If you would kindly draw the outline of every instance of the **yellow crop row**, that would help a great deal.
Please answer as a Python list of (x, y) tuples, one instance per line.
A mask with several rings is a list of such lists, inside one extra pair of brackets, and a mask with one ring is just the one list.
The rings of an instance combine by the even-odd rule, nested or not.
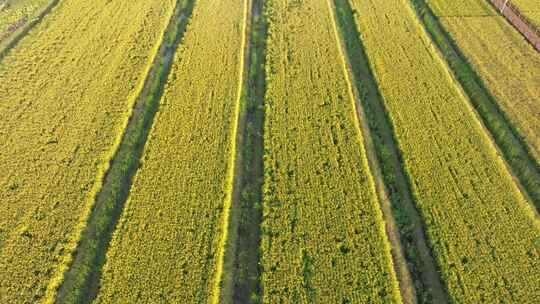
[(265, 179), (261, 253), (263, 270), (261, 279), (264, 303), (400, 303), (401, 299), (391, 259), (389, 242), (385, 234), (384, 225), (372, 178), (368, 168), (362, 137), (356, 115), (354, 101), (346, 78), (328, 0), (300, 1), (286, 1), (268, 0), (266, 10), (269, 22), (266, 110), (264, 138), (265, 148)]
[(501, 107), (526, 140), (537, 160), (540, 164), (540, 55), (503, 17), (497, 16), (495, 17), (461, 17), (440, 18), (441, 22), (482, 79)]
[(148, 1), (72, 0), (63, 2), (59, 8), (49, 15), (4, 58), (0, 65), (0, 215), (0, 303), (32, 303), (42, 301), (47, 290), (47, 299), (52, 300), (84, 227), (106, 169), (128, 119), (133, 104), (174, 7), (175, 1)]
[(223, 0), (219, 1), (197, 0), (187, 30), (176, 55), (159, 109), (142, 157), (142, 165), (136, 175), (130, 195), (112, 241), (102, 275), (102, 288), (95, 303), (135, 303), (141, 301), (148, 303), (208, 303), (219, 296), (215, 289), (214, 281), (224, 245), (221, 241), (231, 193), (230, 182), (237, 113), (239, 105), (239, 87), (241, 82), (243, 29), (245, 22), (246, 1)]
[(489, 0), (455, 0), (451, 1), (445, 0), (424, 0), (433, 10), (435, 15), (440, 16), (487, 16), (498, 15), (490, 6)]
[(452, 300), (457, 303), (539, 303), (540, 296), (540, 226), (532, 208), (520, 192), (463, 94), (416, 17), (410, 3), (400, 0), (350, 0), (357, 13), (356, 20), (395, 131), (419, 210), (424, 219), (430, 243)]

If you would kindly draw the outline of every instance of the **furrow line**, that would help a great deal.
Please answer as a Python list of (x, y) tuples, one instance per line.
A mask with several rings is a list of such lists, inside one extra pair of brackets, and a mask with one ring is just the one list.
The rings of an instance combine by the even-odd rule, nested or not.
[(239, 203), (241, 192), (241, 185), (243, 161), (242, 156), (242, 148), (244, 141), (243, 135), (246, 121), (244, 104), (247, 84), (248, 79), (250, 35), (251, 13), (252, 0), (244, 0), (242, 43), (239, 56), (241, 63), (239, 66), (239, 77), (237, 92), (237, 98), (235, 106), (232, 131), (230, 139), (232, 143), (227, 182), (226, 198), (224, 202), (220, 241), (219, 241), (212, 303), (216, 304), (223, 303), (233, 303), (234, 280), (236, 251), (240, 210)]
[(236, 233), (236, 244), (233, 252), (234, 258), (232, 269), (233, 283), (232, 297), (227, 298), (234, 303), (258, 303), (261, 297), (260, 276), (260, 232), (263, 173), (263, 153), (264, 145), (263, 140), (265, 77), (266, 23), (265, 17), (261, 12), (264, 6), (264, 0), (254, 0), (251, 9), (251, 18), (249, 36), (247, 78), (245, 91), (241, 103), (241, 117), (245, 117), (238, 135), (243, 137), (239, 151), (242, 164), (237, 164), (239, 173), (237, 187), (239, 195), (235, 201), (238, 215), (238, 223), (232, 232)]

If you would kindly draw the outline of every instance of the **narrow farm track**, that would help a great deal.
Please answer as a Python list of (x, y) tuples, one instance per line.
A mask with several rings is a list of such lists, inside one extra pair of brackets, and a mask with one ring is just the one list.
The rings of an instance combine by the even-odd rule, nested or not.
[(236, 156), (236, 132), (239, 109), (239, 93), (243, 77), (244, 54), (239, 51), (245, 43), (244, 39), (247, 3), (229, 0), (223, 1), (197, 0), (186, 32), (174, 59), (158, 112), (149, 134), (141, 159), (141, 165), (135, 176), (125, 207), (113, 236), (101, 277), (101, 288), (94, 303), (136, 302), (143, 297), (148, 302), (169, 302), (198, 303), (211, 302), (221, 298), (221, 290), (215, 289), (221, 267), (219, 260), (226, 256), (223, 248), (224, 233), (225, 213), (230, 212), (227, 200), (231, 200), (232, 181), (230, 174), (235, 172), (233, 160)]
[[(372, 162), (377, 161), (382, 175), (381, 179), (384, 184), (384, 192), (383, 196), (387, 198), (383, 209), (390, 216), (393, 223), (388, 227), (398, 240), (392, 241), (401, 243), (399, 247), (405, 256), (406, 262), (400, 267), (407, 267), (407, 271), (411, 273), (412, 279), (400, 280), (400, 289), (404, 284), (413, 285), (407, 288), (414, 288), (416, 293), (402, 291), (404, 295), (404, 301), (414, 301), (420, 303), (448, 303), (448, 296), (440, 277), (437, 266), (425, 236), (425, 225), (416, 208), (405, 170), (401, 162), (402, 157), (395, 138), (392, 123), (387, 113), (367, 56), (356, 26), (353, 13), (347, 0), (335, 0), (337, 19), (344, 42), (345, 55), (348, 58), (352, 75), (353, 84), (361, 94), (359, 100), (363, 112), (360, 118), (360, 122), (367, 125), (363, 129), (369, 129), (370, 139), (373, 143), (371, 149), (374, 156)], [(404, 259), (400, 257), (401, 263)]]
[[(23, 1), (18, 1), (16, 9), (6, 8), (0, 11), (0, 63), (10, 50), (16, 46), (18, 42), (26, 36), (30, 30), (38, 24), (59, 4), (61, 0), (27, 0)], [(18, 10), (20, 8), (26, 9), (22, 20)], [(31, 5), (27, 5), (25, 2), (31, 3)]]
[(86, 229), (77, 248), (75, 259), (66, 274), (55, 301), (57, 303), (90, 303), (97, 295), (101, 273), (109, 243), (125, 204), (133, 178), (136, 172), (145, 143), (156, 112), (158, 111), (161, 94), (172, 65), (172, 59), (179, 43), (180, 43), (191, 13), (194, 1), (181, 1), (176, 4), (175, 13), (171, 16), (169, 24), (161, 42), (161, 46), (154, 59), (153, 64), (146, 78), (144, 87), (138, 99), (118, 150), (112, 160), (101, 190), (98, 195)]
[(131, 114), (135, 100), (140, 92), (168, 20), (174, 6), (172, 1), (133, 1), (129, 3), (100, 0), (91, 2), (75, 0), (64, 2), (49, 14), (3, 58), (0, 67), (0, 141), (2, 146), (0, 150), (0, 202), (0, 303), (32, 302), (53, 302), (66, 270), (73, 260), (73, 256), (108, 168)]
[(453, 78), (444, 60), (419, 21), (409, 1), (395, 0), (350, 0), (362, 40), (395, 132), (418, 210), (424, 220), (428, 239), (452, 302), (467, 303), (496, 302), (534, 303), (539, 301), (540, 239), (540, 226), (531, 207), (514, 182), (511, 175), (460, 87)]
[[(390, 196), (383, 179), (382, 174), (375, 150), (373, 140), (366, 113), (360, 100), (361, 96), (358, 89), (355, 85), (357, 83), (349, 57), (345, 54), (346, 50), (346, 46), (338, 28), (337, 13), (333, 0), (327, 0), (335, 35), (336, 41), (342, 61), (348, 87), (349, 87), (350, 97), (355, 102), (355, 111), (358, 117), (358, 125), (362, 132), (364, 141), (363, 142), (366, 152), (369, 168), (374, 180), (377, 193), (384, 219), (386, 233), (392, 247), (391, 253), (392, 255), (394, 268), (398, 279), (403, 303), (408, 304), (418, 303), (414, 286), (398, 231), (397, 225), (392, 212)], [(363, 97), (368, 96), (368, 92), (363, 91)], [(367, 87), (362, 87), (359, 89), (367, 89)]]
[(497, 9), (500, 14), (525, 37), (530, 44), (540, 53), (540, 6), (537, 0), (489, 0), (493, 7)]
[[(510, 95), (511, 100), (505, 99), (496, 99), (483, 81), (480, 75), (470, 63), (448, 33), (423, 0), (411, 0), (419, 18), (440, 52), (453, 76), (460, 85), (467, 97), (484, 130), (490, 137), (499, 154), (505, 159), (505, 164), (522, 192), (532, 204), (533, 208), (540, 210), (540, 166), (538, 161), (540, 154), (540, 127), (533, 122), (539, 121), (540, 107), (538, 92), (540, 93), (540, 79), (533, 76), (536, 71), (535, 64), (540, 58), (534, 53), (523, 64), (527, 65), (526, 74), (517, 76), (531, 81), (527, 82), (517, 81), (518, 92)], [(501, 81), (507, 92), (513, 91), (512, 84)], [(519, 68), (518, 62), (519, 58), (514, 57), (509, 68), (513, 65)], [(521, 97), (522, 103), (517, 101)], [(496, 55), (501, 58), (501, 53)], [(494, 10), (489, 12), (495, 14)]]
[(373, 179), (370, 173), (362, 134), (355, 111), (355, 101), (348, 86), (330, 9), (326, 0), (306, 1), (285, 1), (269, 0), (265, 2), (265, 12), (268, 22), (268, 44), (267, 48), (264, 147), (264, 168), (265, 172), (261, 250), (261, 269), (262, 303), (398, 303), (402, 301), (398, 283), (392, 262), (391, 247), (387, 237)]

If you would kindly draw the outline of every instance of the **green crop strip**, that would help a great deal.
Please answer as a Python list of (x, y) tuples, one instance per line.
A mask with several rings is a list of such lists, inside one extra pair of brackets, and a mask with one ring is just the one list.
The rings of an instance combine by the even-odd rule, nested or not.
[(101, 191), (98, 195), (96, 204), (86, 229), (80, 242), (74, 262), (66, 275), (55, 302), (60, 303), (90, 303), (95, 297), (98, 291), (102, 268), (105, 262), (105, 257), (111, 238), (123, 209), (134, 176), (140, 163), (140, 158), (155, 115), (159, 107), (159, 103), (168, 74), (171, 68), (171, 60), (177, 47), (181, 40), (193, 8), (194, 0), (183, 0), (177, 3), (176, 11), (173, 15), (164, 36), (160, 50), (148, 75), (144, 89), (139, 98), (134, 113), (126, 130), (118, 151), (112, 161)]
[(425, 28), (444, 57), (453, 73), (467, 95), (471, 103), (479, 115), (503, 155), (511, 170), (518, 180), (525, 192), (532, 201), (538, 210), (540, 210), (540, 167), (530, 150), (526, 142), (512, 124), (505, 114), (499, 107), (497, 102), (476, 72), (467, 61), (455, 43), (423, 0), (412, 0), (418, 16)]
[(362, 95), (360, 99), (368, 121), (371, 137), (391, 205), (394, 217), (397, 223), (399, 236), (408, 262), (408, 267), (413, 277), (414, 287), (416, 291), (416, 298), (412, 300), (421, 303), (443, 303), (448, 302), (448, 296), (438, 273), (438, 269), (431, 252), (426, 243), (424, 232), (425, 226), (414, 204), (414, 199), (411, 193), (409, 179), (402, 162), (402, 157), (395, 138), (392, 122), (385, 108), (384, 101), (379, 91), (376, 80), (371, 70), (369, 59), (366, 54), (354, 20), (354, 14), (347, 0), (335, 0), (339, 26), (355, 78), (354, 84)]
[(241, 180), (238, 185), (241, 195), (237, 203), (240, 209), (235, 257), (234, 276), (234, 283), (232, 297), (233, 303), (249, 303), (256, 304), (261, 302), (261, 291), (259, 279), (260, 271), (260, 253), (258, 249), (260, 245), (260, 225), (262, 213), (262, 184), (264, 179), (263, 168), (264, 140), (263, 136), (264, 116), (264, 96), (266, 87), (265, 72), (266, 37), (267, 33), (266, 16), (260, 13), (264, 10), (264, 0), (253, 0), (252, 15), (248, 74), (246, 92), (242, 100), (242, 112), (245, 117), (243, 136), (242, 155)]

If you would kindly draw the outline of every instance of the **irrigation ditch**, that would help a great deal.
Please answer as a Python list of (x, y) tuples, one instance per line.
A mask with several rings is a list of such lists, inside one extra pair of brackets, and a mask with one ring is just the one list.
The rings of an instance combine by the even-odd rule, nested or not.
[(65, 274), (54, 303), (90, 303), (96, 296), (100, 287), (101, 272), (112, 236), (129, 194), (133, 179), (140, 164), (140, 159), (160, 101), (176, 50), (182, 39), (191, 15), (195, 0), (179, 0), (177, 3), (149, 72), (145, 79), (143, 88), (134, 106), (132, 115), (125, 130), (119, 147), (111, 161), (101, 189), (97, 196), (96, 200), (85, 230), (78, 245), (73, 262)]
[(473, 67), (462, 53), (451, 36), (444, 28), (424, 0), (409, 0), (421, 23), (443, 58), (455, 80), (459, 83), (479, 121), (501, 157), (505, 166), (512, 176), (515, 182), (527, 200), (533, 204), (532, 209), (538, 219), (540, 208), (540, 167), (526, 141), (519, 133), (510, 120), (499, 106), (496, 100)]
[(238, 231), (238, 241), (235, 261), (235, 277), (233, 289), (233, 303), (260, 303), (262, 291), (259, 280), (261, 269), (259, 268), (260, 254), (259, 250), (260, 246), (261, 230), (260, 225), (262, 217), (262, 190), (264, 178), (263, 158), (264, 150), (263, 136), (264, 124), (264, 99), (266, 88), (265, 65), (267, 27), (265, 17), (262, 13), (264, 5), (264, 0), (253, 0), (252, 9), (252, 20), (250, 44), (250, 51), (247, 86), (244, 101), (245, 122), (243, 135), (245, 140), (242, 149), (243, 162), (241, 180), (239, 186), (241, 190), (241, 196), (238, 201), (240, 212)]
[[(448, 303), (450, 299), (446, 287), (441, 279), (439, 270), (425, 233), (425, 224), (416, 206), (409, 177), (404, 167), (402, 156), (395, 134), (392, 122), (386, 109), (384, 99), (380, 92), (354, 18), (355, 13), (347, 0), (330, 0), (335, 2), (337, 22), (345, 48), (345, 55), (351, 71), (353, 84), (359, 95), (358, 100), (360, 112), (358, 118), (366, 124), (365, 129), (369, 132), (371, 143), (367, 143), (372, 151), (372, 171), (376, 178), (382, 179), (378, 191), (387, 226), (387, 232), (390, 240), (393, 244), (394, 263), (400, 280), (400, 285), (413, 285), (400, 287), (404, 301), (408, 303)], [(398, 249), (402, 251), (403, 258), (399, 257)], [(409, 272), (410, 279), (405, 278)]]
[(250, 5), (246, 29), (245, 61), (243, 82), (239, 103), (239, 116), (237, 128), (237, 148), (235, 177), (232, 202), (229, 220), (228, 242), (224, 244), (225, 250), (221, 287), (222, 291), (218, 303), (260, 303), (262, 291), (259, 279), (261, 269), (259, 265), (260, 255), (259, 248), (261, 232), (260, 225), (262, 214), (262, 186), (264, 178), (263, 165), (263, 159), (264, 149), (263, 144), (265, 77), (266, 27), (265, 17), (262, 13), (264, 5), (264, 0), (249, 0)]

